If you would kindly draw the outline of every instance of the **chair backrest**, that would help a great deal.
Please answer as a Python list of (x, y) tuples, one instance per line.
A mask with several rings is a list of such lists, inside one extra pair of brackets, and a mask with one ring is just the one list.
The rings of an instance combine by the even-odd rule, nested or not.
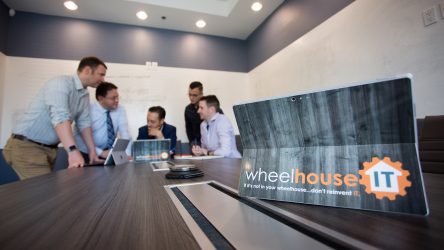
[(416, 121), (417, 128), (416, 126), (417, 134), (417, 142), (419, 142), (419, 139), (421, 135), (422, 127), (424, 122), (424, 118), (417, 118)]
[(19, 180), (18, 176), (17, 175), (13, 169), (5, 162), (2, 152), (2, 149), (0, 149), (0, 185), (15, 181)]
[[(186, 143), (181, 143), (180, 148), (181, 146), (181, 154), (184, 155), (191, 155), (191, 150), (189, 142), (184, 142)], [(176, 150), (176, 155), (180, 155), (177, 152)], [(177, 145), (176, 147), (178, 147)]]
[(421, 131), (419, 139), (419, 152), (422, 169), (423, 172), (440, 173), (444, 173), (444, 115), (440, 116), (426, 116), (423, 122)]
[[(2, 152), (2, 149), (0, 149), (0, 185), (16, 181), (20, 180), (19, 179), (17, 175), (13, 169), (5, 162)], [(53, 167), (53, 171), (57, 171), (59, 170), (66, 169), (68, 165), (68, 156), (65, 150), (61, 147), (59, 147), (57, 153), (56, 160)]]
[(177, 155), (181, 155), (182, 153), (182, 145), (181, 140), (177, 140), (176, 143), (175, 154)]

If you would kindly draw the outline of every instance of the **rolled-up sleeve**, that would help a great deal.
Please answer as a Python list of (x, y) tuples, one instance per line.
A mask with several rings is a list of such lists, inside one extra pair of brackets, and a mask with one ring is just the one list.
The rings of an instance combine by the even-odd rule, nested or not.
[(71, 114), (69, 108), (69, 88), (66, 88), (66, 84), (59, 79), (53, 79), (48, 83), (44, 99), (45, 104), (48, 108), (50, 118), (51, 122), (54, 127), (58, 124), (68, 120), (72, 120)]
[(76, 120), (76, 125), (80, 131), (82, 131), (86, 128), (92, 127), (91, 126), (90, 108), (89, 105), (89, 94), (83, 94), (80, 98), (79, 106), (78, 108), (79, 112), (79, 116)]

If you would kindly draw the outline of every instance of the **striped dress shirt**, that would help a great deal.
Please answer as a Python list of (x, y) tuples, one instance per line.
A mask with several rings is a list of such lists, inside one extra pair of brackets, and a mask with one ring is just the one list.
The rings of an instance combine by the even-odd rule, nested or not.
[(25, 113), (19, 119), (12, 133), (22, 135), (34, 141), (50, 145), (59, 144), (60, 140), (57, 135), (55, 129), (56, 125), (68, 120), (75, 121), (75, 124), (80, 131), (91, 126), (89, 106), (89, 93), (83, 86), (77, 74), (69, 76), (59, 76), (52, 79), (45, 83), (36, 96), (34, 97)]

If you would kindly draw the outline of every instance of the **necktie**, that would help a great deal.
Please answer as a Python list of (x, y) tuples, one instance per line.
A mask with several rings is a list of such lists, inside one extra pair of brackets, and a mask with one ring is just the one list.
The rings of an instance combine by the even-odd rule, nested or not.
[(106, 112), (107, 118), (106, 117), (107, 131), (107, 148), (110, 149), (111, 149), (115, 138), (115, 134), (114, 130), (113, 125), (110, 114), (110, 111), (108, 111)]

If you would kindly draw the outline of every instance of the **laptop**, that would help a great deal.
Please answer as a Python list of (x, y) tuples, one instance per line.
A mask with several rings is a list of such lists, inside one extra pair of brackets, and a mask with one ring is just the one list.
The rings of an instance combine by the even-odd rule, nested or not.
[(110, 150), (108, 155), (104, 163), (105, 166), (118, 165), (120, 165), (129, 162), (128, 157), (126, 153), (126, 149), (129, 143), (129, 140), (127, 139), (116, 138), (111, 149)]
[(423, 215), (427, 214), (428, 210), (417, 148), (416, 125), (412, 91), (412, 80), (410, 74), (378, 80), (352, 86), (315, 92), (297, 94), (235, 105), (233, 108), (244, 147), (240, 179), (239, 194), (244, 196), (299, 203), (387, 212), (409, 213)]
[(148, 140), (137, 140), (133, 142), (132, 151), (133, 160), (136, 162), (141, 162), (162, 161), (166, 161), (170, 159), (170, 149), (171, 139), (150, 139)]

